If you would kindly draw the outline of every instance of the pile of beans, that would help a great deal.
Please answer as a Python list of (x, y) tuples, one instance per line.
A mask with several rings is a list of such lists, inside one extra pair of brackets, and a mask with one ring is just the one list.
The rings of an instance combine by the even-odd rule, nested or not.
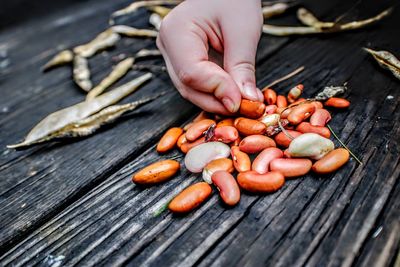
[[(327, 174), (336, 171), (349, 160), (349, 152), (342, 148), (335, 148), (333, 142), (329, 139), (332, 132), (325, 126), (331, 119), (331, 113), (323, 107), (346, 109), (351, 103), (345, 99), (333, 97), (322, 103), (322, 102), (300, 98), (304, 88), (301, 84), (291, 89), (286, 97), (282, 95), (277, 95), (275, 91), (271, 89), (264, 90), (264, 103), (243, 99), (237, 117), (224, 118), (202, 112), (190, 123), (183, 128), (175, 127), (168, 130), (158, 143), (157, 148), (158, 153), (165, 153), (177, 147), (186, 154), (184, 162), (187, 170), (194, 173), (202, 173), (203, 182), (196, 183), (188, 187), (172, 199), (168, 206), (173, 213), (187, 213), (202, 204), (212, 193), (211, 183), (217, 188), (223, 202), (230, 206), (236, 205), (240, 200), (241, 189), (249, 192), (262, 194), (275, 192), (281, 188), (287, 179), (292, 179), (305, 175), (311, 171), (317, 174)], [(133, 175), (132, 181), (137, 184), (151, 185), (167, 181), (179, 171), (180, 163), (174, 160), (169, 159), (153, 163)]]

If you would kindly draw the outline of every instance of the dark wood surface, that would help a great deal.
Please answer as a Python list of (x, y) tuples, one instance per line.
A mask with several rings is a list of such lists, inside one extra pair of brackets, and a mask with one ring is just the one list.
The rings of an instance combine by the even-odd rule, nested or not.
[[(304, 82), (306, 96), (312, 96), (325, 86), (348, 83), (349, 91), (346, 96), (353, 103), (348, 111), (335, 112), (331, 125), (343, 140), (364, 161), (362, 166), (352, 160), (337, 173), (323, 177), (312, 175), (289, 181), (278, 193), (262, 196), (243, 193), (239, 206), (227, 208), (220, 201), (217, 192), (199, 209), (185, 216), (175, 216), (167, 212), (154, 216), (155, 212), (181, 189), (202, 178), (182, 170), (179, 176), (164, 184), (148, 188), (134, 186), (129, 179), (135, 171), (159, 158), (182, 157), (177, 151), (159, 157), (153, 147), (163, 132), (171, 126), (182, 125), (196, 114), (198, 109), (180, 97), (165, 74), (159, 74), (148, 84), (124, 101), (138, 99), (161, 90), (167, 90), (168, 94), (90, 137), (72, 141), (43, 145), (20, 151), (6, 149), (5, 145), (19, 141), (38, 121), (51, 112), (83, 100), (84, 96), (71, 81), (69, 67), (62, 67), (45, 74), (39, 69), (56, 51), (88, 41), (107, 26), (108, 15), (129, 1), (71, 1), (71, 5), (43, 16), (21, 22), (0, 32), (0, 85), (1, 89), (0, 106), (0, 266), (49, 266), (49, 256), (64, 256), (62, 266), (116, 266), (120, 265), (149, 266), (394, 266), (399, 253), (400, 230), (399, 175), (400, 83), (361, 50), (364, 46), (388, 50), (400, 56), (400, 13), (396, 8), (391, 16), (376, 25), (357, 31), (332, 35), (308, 37), (261, 37), (257, 59), (257, 80), (260, 87), (301, 65), (307, 69), (294, 78), (275, 87), (284, 94), (295, 83)], [(95, 84), (111, 70), (113, 56), (134, 53), (143, 47), (155, 47), (152, 40), (124, 38), (116, 48), (95, 56), (90, 62)], [(325, 20), (333, 19), (352, 7), (356, 1), (310, 1), (303, 3)], [(374, 15), (395, 1), (363, 1), (349, 14), (349, 18)], [(146, 12), (142, 10), (138, 14), (119, 19), (121, 23), (147, 28)], [(293, 18), (277, 18), (273, 23), (297, 23)], [(133, 72), (118, 83), (123, 83), (139, 74)]]

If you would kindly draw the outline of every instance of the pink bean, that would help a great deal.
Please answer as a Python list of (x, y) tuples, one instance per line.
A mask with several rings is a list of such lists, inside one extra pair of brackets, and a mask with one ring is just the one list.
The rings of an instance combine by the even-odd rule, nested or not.
[(252, 164), (252, 170), (255, 171), (260, 174), (264, 174), (268, 172), (269, 170), (269, 165), (271, 161), (277, 158), (282, 158), (283, 156), (283, 152), (279, 149), (274, 147), (271, 147), (264, 149), (254, 160)]
[(251, 153), (249, 154), (257, 153), (268, 147), (276, 147), (276, 144), (274, 140), (266, 136), (262, 135), (253, 135), (245, 137), (240, 143), (239, 146), (240, 150), (246, 153)]

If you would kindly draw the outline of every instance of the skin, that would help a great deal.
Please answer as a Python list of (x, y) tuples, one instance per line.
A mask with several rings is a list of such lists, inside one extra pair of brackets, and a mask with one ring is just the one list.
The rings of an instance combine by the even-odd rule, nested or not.
[(163, 20), (157, 41), (157, 45), (164, 57), (169, 74), (174, 84), (183, 97), (208, 112), (223, 114), (227, 115), (238, 111), (242, 98), (262, 102), (264, 97), (260, 90), (256, 87), (255, 78), (255, 57), (258, 43), (261, 33), (263, 20), (260, 0), (186, 0), (171, 11)]

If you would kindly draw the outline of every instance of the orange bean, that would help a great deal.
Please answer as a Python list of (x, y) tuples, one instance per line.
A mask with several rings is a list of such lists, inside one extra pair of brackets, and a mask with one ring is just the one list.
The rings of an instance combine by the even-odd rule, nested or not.
[(325, 106), (337, 108), (346, 108), (350, 106), (350, 102), (347, 100), (343, 98), (339, 98), (333, 97), (329, 99), (324, 103)]
[(173, 199), (169, 204), (168, 207), (172, 212), (177, 213), (186, 213), (191, 211), (197, 207), (205, 201), (212, 193), (212, 189), (210, 185), (204, 182), (199, 182), (188, 187), (181, 192), (176, 196)]
[(287, 101), (286, 97), (282, 95), (278, 95), (277, 98), (276, 104), (278, 108), (282, 108), (287, 107)]
[(275, 171), (279, 172), (283, 174), (285, 178), (289, 178), (296, 177), (307, 174), (311, 169), (312, 165), (312, 164), (311, 160), (302, 158), (277, 158), (279, 159), (275, 159), (270, 162), (270, 167), (271, 171)]
[(300, 84), (294, 87), (289, 91), (288, 96), (287, 98), (290, 103), (292, 103), (297, 99), (299, 98), (303, 91), (304, 87), (302, 84)]
[(346, 149), (342, 148), (338, 148), (329, 152), (329, 153), (313, 164), (312, 169), (315, 173), (320, 174), (327, 174), (333, 172), (337, 170), (345, 164), (349, 159), (349, 153)]
[(240, 114), (248, 118), (255, 119), (259, 118), (260, 117), (264, 114), (265, 108), (265, 104), (261, 102), (253, 101), (245, 99), (242, 99), (239, 111)]
[(276, 112), (277, 106), (275, 105), (269, 105), (267, 106), (266, 107), (264, 113), (264, 115), (270, 114), (274, 114)]
[(266, 130), (266, 126), (262, 123), (256, 120), (249, 119), (241, 117), (238, 117), (240, 118), (235, 119), (234, 124), (235, 128), (242, 134), (246, 136), (250, 135), (259, 134), (264, 134)]
[(174, 128), (169, 129), (163, 136), (159, 142), (157, 146), (157, 151), (160, 153), (164, 153), (174, 148), (179, 138), (183, 133), (183, 129), (178, 127), (174, 127)]
[(271, 193), (276, 191), (280, 189), (285, 183), (285, 179), (283, 175), (279, 172), (270, 172), (263, 174), (259, 174), (254, 171), (249, 171), (247, 172), (239, 173), (237, 177), (237, 181), (240, 187), (248, 191), (256, 193)]
[(246, 153), (251, 153), (249, 154), (257, 153), (266, 148), (271, 147), (276, 147), (276, 144), (274, 140), (269, 137), (262, 135), (252, 135), (244, 138), (239, 145), (240, 150)]
[(239, 134), (236, 128), (232, 126), (223, 126), (215, 129), (214, 134), (214, 135), (211, 139), (211, 141), (217, 141), (225, 143), (230, 143), (235, 141), (239, 136)]
[(326, 109), (320, 108), (322, 109), (316, 109), (314, 113), (311, 115), (310, 120), (311, 125), (316, 126), (325, 126), (331, 119), (331, 114)]
[(220, 158), (214, 160), (210, 162), (205, 166), (203, 170), (202, 175), (203, 180), (209, 183), (211, 183), (211, 177), (214, 172), (219, 171), (226, 171), (230, 173), (234, 171), (233, 161), (231, 159), (225, 158)]
[(199, 144), (205, 143), (205, 137), (202, 137), (193, 142), (186, 142), (182, 144), (180, 148), (182, 152), (186, 154), (189, 150), (196, 146), (201, 145)]
[(263, 91), (265, 101), (268, 105), (272, 105), (276, 103), (277, 99), (277, 95), (275, 91), (273, 89), (267, 88), (269, 89), (264, 90), (264, 93)]
[(240, 151), (239, 147), (235, 146), (232, 146), (231, 149), (231, 155), (233, 160), (233, 164), (235, 168), (238, 172), (242, 172), (249, 171), (251, 168), (251, 161), (249, 156), (244, 152)]
[(305, 103), (291, 108), (291, 110), (287, 118), (291, 124), (297, 125), (298, 124), (312, 115), (315, 110), (315, 106), (309, 103)]
[(139, 184), (148, 185), (163, 182), (169, 179), (173, 176), (179, 171), (180, 167), (179, 161), (171, 160), (163, 160), (154, 163), (142, 169), (133, 175), (132, 180), (134, 183)]
[(238, 185), (235, 179), (229, 172), (223, 171), (216, 171), (212, 176), (212, 181), (219, 191), (222, 199), (226, 204), (232, 206), (237, 204), (240, 200), (240, 190)]
[(188, 142), (187, 141), (185, 134), (183, 133), (184, 134), (180, 134), (182, 135), (178, 138), (177, 143), (178, 148), (181, 148), (182, 145)]
[(225, 119), (224, 119), (218, 122), (216, 126), (216, 128), (226, 126), (234, 126), (234, 119), (232, 118), (227, 118)]
[(321, 126), (314, 126), (312, 125), (308, 122), (301, 122), (296, 128), (296, 130), (302, 133), (315, 133), (320, 135), (326, 138), (330, 138), (331, 133), (329, 129), (327, 127)]
[(269, 170), (269, 165), (272, 160), (276, 158), (282, 158), (283, 156), (283, 152), (279, 149), (275, 147), (271, 147), (264, 149), (254, 160), (252, 164), (252, 170), (255, 171), (260, 174), (264, 174), (268, 172)]
[[(286, 147), (285, 148), (289, 147), (290, 144), (292, 140), (287, 136), (286, 135), (284, 132), (281, 132), (277, 134), (274, 139), (275, 139), (276, 144), (282, 147)], [(303, 133), (301, 133), (297, 131), (290, 130), (286, 130), (293, 138), (297, 138), (296, 137), (301, 135)]]
[(283, 119), (287, 119), (288, 116), (292, 110), (291, 108), (283, 108), (278, 111), (280, 111), (279, 115), (280, 113), (280, 118)]
[(191, 142), (201, 137), (204, 132), (205, 131), (213, 124), (215, 124), (215, 121), (210, 119), (204, 119), (206, 120), (201, 120), (194, 123), (193, 124), (187, 131), (186, 134), (186, 139)]

